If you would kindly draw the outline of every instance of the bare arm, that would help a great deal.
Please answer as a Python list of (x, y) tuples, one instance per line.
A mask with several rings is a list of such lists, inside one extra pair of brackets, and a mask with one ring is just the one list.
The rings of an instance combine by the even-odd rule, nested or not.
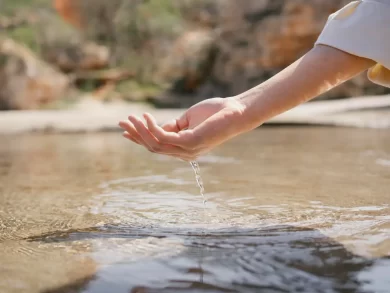
[(245, 108), (243, 115), (248, 128), (256, 127), (269, 119), (298, 105), (312, 99), (351, 78), (374, 65), (374, 61), (358, 57), (328, 46), (318, 45), (304, 56), (276, 75), (267, 81), (254, 88), (235, 97), (235, 99), (243, 104)]
[(151, 115), (145, 115), (146, 125), (138, 117), (130, 116), (128, 121), (123, 121), (119, 124), (125, 131), (124, 136), (129, 139), (146, 147), (150, 151), (173, 156), (186, 160), (192, 160), (231, 138), (256, 127), (273, 117), (311, 99), (312, 99), (374, 65), (373, 61), (352, 55), (331, 47), (318, 45), (301, 58), (272, 78), (256, 87), (237, 96), (224, 99), (217, 98), (206, 100), (190, 108), (183, 116), (168, 123), (161, 128), (156, 123)]

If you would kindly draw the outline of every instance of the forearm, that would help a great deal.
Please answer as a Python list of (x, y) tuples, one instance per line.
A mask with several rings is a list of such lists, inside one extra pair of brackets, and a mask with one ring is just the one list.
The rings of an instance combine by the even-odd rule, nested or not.
[(373, 61), (348, 54), (338, 49), (320, 45), (315, 47), (303, 57), (267, 81), (256, 87), (233, 98), (243, 104), (242, 124), (245, 131), (252, 129), (260, 125), (269, 119), (298, 105), (312, 99), (351, 78), (374, 65)]

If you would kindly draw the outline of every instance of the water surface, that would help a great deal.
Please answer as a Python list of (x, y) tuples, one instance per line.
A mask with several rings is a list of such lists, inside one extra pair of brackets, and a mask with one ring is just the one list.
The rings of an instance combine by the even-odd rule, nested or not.
[(280, 292), (390, 292), (390, 137), (387, 131), (323, 128), (262, 128), (234, 140), (199, 160), (208, 202), (205, 209), (190, 165), (172, 158), (151, 154), (121, 138), (118, 134), (43, 135), (2, 136), (0, 146), (0, 293), (37, 292), (44, 293), (75, 292)]

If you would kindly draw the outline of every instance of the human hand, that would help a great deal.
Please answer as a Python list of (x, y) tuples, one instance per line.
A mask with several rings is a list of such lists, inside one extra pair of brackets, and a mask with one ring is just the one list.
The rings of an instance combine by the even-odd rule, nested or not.
[(151, 115), (145, 113), (146, 124), (140, 119), (132, 115), (125, 121), (120, 121), (120, 126), (125, 130), (124, 135), (128, 139), (145, 147), (152, 152), (173, 156), (190, 162), (200, 155), (223, 143), (227, 140), (243, 132), (256, 128), (269, 119), (317, 96), (346, 80), (373, 66), (375, 62), (369, 59), (362, 58), (328, 46), (317, 45), (301, 58), (267, 81), (235, 97), (222, 99), (216, 98), (203, 101), (193, 106), (180, 117), (160, 127)]
[(158, 126), (153, 116), (149, 114), (144, 114), (146, 124), (139, 118), (133, 115), (129, 116), (128, 120), (119, 122), (120, 127), (125, 131), (123, 135), (126, 138), (138, 144), (143, 146), (152, 152), (176, 157), (186, 161), (193, 161), (200, 155), (208, 151), (240, 133), (243, 126), (241, 122), (243, 107), (238, 101), (231, 98), (213, 98), (201, 102), (193, 106), (184, 113), (180, 118), (172, 120), (161, 127)]

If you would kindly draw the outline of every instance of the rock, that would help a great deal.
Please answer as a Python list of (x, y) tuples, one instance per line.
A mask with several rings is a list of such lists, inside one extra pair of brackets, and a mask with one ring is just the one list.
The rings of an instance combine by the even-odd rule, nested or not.
[[(165, 95), (152, 98), (149, 100), (157, 106), (178, 107), (189, 105), (186, 103), (182, 104), (183, 96), (188, 96), (191, 101), (191, 96), (195, 94), (199, 87), (209, 79), (212, 72), (214, 63), (217, 53), (217, 47), (215, 34), (212, 30), (206, 29), (200, 29), (187, 32), (177, 40), (173, 45), (169, 55), (164, 59), (160, 65), (160, 69), (157, 75), (157, 80), (161, 83), (170, 83), (171, 87), (169, 93), (170, 98)], [(188, 97), (183, 99), (188, 100)]]
[(3, 30), (7, 30), (16, 28), (22, 26), (31, 25), (36, 23), (36, 17), (33, 16), (35, 15), (25, 15), (27, 16), (21, 15), (17, 15), (19, 16), (12, 17), (0, 16), (0, 29)]
[[(112, 27), (115, 15), (123, 3), (129, 3), (134, 6), (145, 1), (141, 0), (113, 0), (109, 1), (103, 0), (53, 0), (54, 7), (57, 12), (65, 21), (82, 30), (88, 30), (95, 29), (99, 32), (104, 27)], [(110, 29), (107, 33), (113, 33)]]
[[(113, 52), (109, 53), (103, 48), (85, 49), (81, 48), (55, 49), (52, 54), (48, 53), (48, 59), (63, 70), (70, 71), (88, 68), (100, 68), (105, 65), (107, 54), (112, 54), (111, 62), (118, 64), (131, 64), (131, 68), (143, 82), (156, 82), (167, 87), (167, 91), (161, 95), (150, 99), (153, 104), (163, 107), (185, 107), (203, 99), (214, 96), (226, 97), (240, 93), (265, 81), (299, 58), (311, 49), (330, 15), (351, 1), (349, 0), (217, 0), (213, 1), (207, 0), (190, 1), (174, 0), (169, 2), (182, 16), (164, 10), (165, 4), (159, 7), (149, 4), (158, 2), (138, 0), (111, 0), (55, 0), (55, 7), (62, 17), (85, 33), (88, 32), (96, 41), (108, 43)], [(390, 93), (389, 89), (373, 84), (367, 78), (365, 73), (322, 95), (317, 99), (336, 99), (369, 94), (374, 95)], [(176, 22), (172, 22), (173, 32), (166, 35), (158, 29), (174, 17)], [(163, 9), (157, 13), (152, 9)], [(156, 15), (164, 15), (160, 18), (156, 20)], [(128, 57), (130, 51), (135, 58)]]
[(44, 48), (43, 54), (45, 57), (46, 61), (56, 66), (62, 70), (66, 72), (70, 72), (82, 70), (88, 70), (101, 69), (107, 67), (109, 63), (110, 59), (110, 53), (108, 48), (104, 46), (88, 42), (89, 43), (63, 44)]
[(174, 91), (191, 92), (204, 82), (208, 77), (213, 64), (213, 58), (215, 57), (216, 39), (212, 31), (203, 29), (204, 30), (196, 30), (187, 32), (178, 39), (173, 45), (168, 56), (161, 62), (158, 78), (166, 82), (174, 81)]
[[(299, 58), (312, 48), (318, 36), (322, 30), (329, 15), (339, 9), (344, 4), (337, 0), (318, 0), (314, 1), (298, 0), (273, 0), (265, 1), (247, 0), (238, 2), (230, 0), (222, 2), (220, 19), (221, 37), (220, 42), (221, 46), (214, 68), (214, 78), (220, 83), (225, 85), (226, 92), (220, 94), (225, 95), (235, 95), (257, 85), (275, 74)], [(342, 96), (349, 96), (351, 87), (359, 88), (352, 83), (347, 86), (344, 92), (340, 87), (337, 93), (331, 92), (327, 93), (327, 97)], [(356, 92), (353, 94), (364, 94)]]
[(71, 0), (54, 0), (53, 3), (54, 7), (59, 15), (61, 15), (63, 19), (75, 26), (79, 28), (85, 27), (85, 23), (82, 17), (80, 10), (80, 5), (79, 1)]
[(96, 8), (91, 4), (88, 12), (84, 6), (86, 0), (81, 1), (77, 0), (55, 0), (54, 6), (61, 19), (57, 17), (47, 16), (41, 20), (40, 36), (41, 48), (41, 54), (46, 61), (56, 66), (65, 72), (71, 72), (83, 70), (93, 70), (106, 68), (110, 64), (111, 51), (107, 46), (100, 44), (91, 39), (87, 32), (90, 30), (87, 24), (93, 26), (89, 23), (89, 19), (84, 17), (83, 13), (90, 13)]
[(25, 47), (8, 38), (4, 39), (0, 39), (0, 58), (1, 62), (0, 73), (0, 109), (4, 110), (35, 109), (43, 105), (54, 101), (62, 97), (66, 92), (69, 86), (70, 82), (67, 76), (56, 70), (51, 66), (38, 58), (35, 54)]
[(93, 71), (81, 71), (74, 74), (74, 79), (79, 81), (82, 80), (96, 80), (102, 82), (117, 82), (128, 79), (134, 77), (134, 73), (127, 70), (116, 68), (110, 68), (112, 69)]

